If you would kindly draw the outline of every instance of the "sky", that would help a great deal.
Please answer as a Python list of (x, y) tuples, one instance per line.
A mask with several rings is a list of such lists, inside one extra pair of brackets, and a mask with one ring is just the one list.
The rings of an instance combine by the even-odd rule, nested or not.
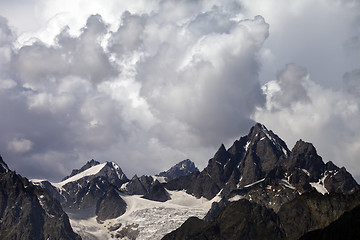
[(325, 162), (330, 161), (349, 170), (359, 182), (360, 174), (360, 0), (231, 0), (227, 1), (219, 0), (122, 0), (93, 1), (85, 0), (0, 0), (0, 153), (11, 169), (29, 178), (42, 178), (57, 181), (91, 159), (116, 162), (130, 179), (134, 174), (156, 174), (187, 158), (192, 159), (201, 170), (223, 142), (227, 148), (237, 139), (247, 134), (256, 121), (262, 123), (282, 138), (291, 150), (298, 139), (313, 143)]

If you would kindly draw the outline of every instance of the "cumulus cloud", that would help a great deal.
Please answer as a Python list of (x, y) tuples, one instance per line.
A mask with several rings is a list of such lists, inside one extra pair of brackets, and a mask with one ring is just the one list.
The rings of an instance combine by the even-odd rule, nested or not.
[[(5, 18), (0, 18), (0, 152), (12, 168), (29, 177), (41, 177), (58, 180), (91, 158), (116, 161), (128, 175), (160, 172), (184, 158), (192, 158), (202, 169), (222, 142), (230, 143), (247, 132), (255, 120), (263, 122), (291, 144), (300, 137), (313, 141), (324, 156), (342, 165), (352, 166), (358, 150), (357, 132), (350, 129), (359, 129), (357, 123), (359, 103), (357, 95), (358, 77), (356, 62), (358, 27), (358, 6), (350, 1), (264, 1), (260, 0), (208, 1), (197, 0), (126, 1), (109, 0), (106, 4), (93, 1), (49, 0), (31, 1), (26, 16), (14, 14), (16, 3), (5, 0), (1, 2), (0, 14), (9, 9), (7, 14), (11, 27)], [(339, 148), (346, 149), (347, 162), (340, 163), (340, 153), (325, 146), (336, 145), (334, 139), (342, 139), (344, 144), (338, 144)], [(22, 19), (28, 19), (35, 14), (37, 20), (30, 24), (20, 24)]]
[[(239, 132), (247, 131), (254, 121), (249, 118), (256, 108), (266, 102), (258, 78), (260, 67), (257, 55), (269, 34), (269, 26), (261, 16), (248, 19), (235, 19), (234, 11), (218, 6), (211, 6), (200, 1), (181, 2), (178, 8), (172, 8), (172, 1), (162, 1), (156, 12), (148, 13), (120, 12), (116, 31), (98, 14), (89, 17), (77, 35), (72, 34), (70, 27), (65, 27), (50, 42), (44, 42), (39, 39), (16, 49), (12, 47), (12, 55), (6, 68), (8, 80), (1, 85), (1, 108), (5, 115), (0, 127), (2, 132), (1, 144), (9, 147), (2, 150), (4, 155), (10, 159), (10, 165), (30, 176), (43, 171), (29, 166), (31, 162), (44, 168), (57, 165), (57, 169), (42, 173), (46, 177), (55, 178), (80, 165), (89, 158), (117, 161), (126, 171), (141, 174), (147, 171), (160, 171), (185, 158), (194, 158), (202, 168), (219, 144), (239, 136)], [(193, 8), (194, 4), (205, 11)], [(10, 109), (9, 105), (16, 106), (16, 110)]]

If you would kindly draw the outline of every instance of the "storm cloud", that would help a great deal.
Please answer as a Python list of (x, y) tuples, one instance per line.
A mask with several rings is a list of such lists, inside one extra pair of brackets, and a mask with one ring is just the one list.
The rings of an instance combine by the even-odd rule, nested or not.
[[(311, 2), (307, 1), (261, 1), (120, 1), (110, 0), (106, 5), (93, 1), (34, 1), (21, 7), (24, 20), (16, 14), (16, 6), (10, 1), (3, 1), (0, 22), (0, 153), (12, 168), (28, 177), (45, 178), (58, 180), (91, 158), (101, 161), (116, 161), (127, 174), (154, 174), (186, 158), (193, 159), (200, 168), (204, 167), (221, 143), (229, 144), (246, 133), (256, 120), (262, 122), (292, 145), (299, 138), (313, 142), (325, 159), (353, 169), (355, 175), (360, 175), (360, 168), (356, 167), (358, 162), (360, 129), (356, 120), (359, 116), (359, 78), (357, 57), (359, 29), (355, 27), (359, 17), (359, 4), (352, 1)], [(23, 22), (35, 16), (32, 24)]]

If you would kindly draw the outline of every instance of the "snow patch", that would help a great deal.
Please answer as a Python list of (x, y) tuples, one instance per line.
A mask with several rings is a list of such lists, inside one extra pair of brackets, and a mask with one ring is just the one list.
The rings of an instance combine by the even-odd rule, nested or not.
[(216, 162), (216, 163), (222, 166), (223, 164), (221, 162), (217, 161)]
[(251, 141), (248, 141), (244, 147), (245, 151), (247, 151), (251, 143)]
[(154, 180), (155, 182), (157, 180), (161, 183), (166, 183), (167, 181), (166, 182), (166, 177), (156, 176), (151, 176)]
[(264, 178), (262, 179), (261, 179), (257, 181), (252, 183), (245, 186), (243, 187), (246, 188), (247, 188), (257, 184), (264, 181), (266, 179)]
[(315, 188), (318, 192), (324, 195), (328, 193), (327, 189), (322, 185), (322, 184), (313, 182), (309, 184), (311, 185), (311, 186)]
[(241, 195), (236, 195), (227, 200), (231, 202), (238, 201), (245, 198), (245, 196)]
[(310, 176), (310, 173), (305, 169), (301, 169), (303, 172), (309, 176)]
[(70, 182), (74, 182), (78, 180), (87, 176), (89, 176), (97, 174), (106, 164), (107, 163), (102, 163), (104, 164), (99, 164), (92, 167), (73, 176), (61, 182), (57, 183), (50, 183), (54, 186), (60, 188), (66, 184)]
[(280, 179), (278, 182), (286, 187), (290, 188), (291, 189), (296, 190), (296, 188), (292, 185), (291, 185), (287, 179)]
[(311, 182), (310, 185), (315, 188), (318, 192), (324, 195), (329, 193), (327, 189), (325, 187), (324, 182), (327, 176), (327, 174), (324, 174), (323, 178), (319, 179), (319, 181), (317, 182)]

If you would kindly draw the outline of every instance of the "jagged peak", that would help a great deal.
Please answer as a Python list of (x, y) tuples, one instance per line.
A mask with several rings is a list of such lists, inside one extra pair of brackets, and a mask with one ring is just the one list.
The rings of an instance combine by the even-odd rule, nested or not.
[(311, 152), (317, 155), (317, 153), (316, 149), (312, 143), (303, 141), (302, 139), (299, 139), (295, 144), (291, 152), (295, 153), (294, 154), (299, 151), (303, 152), (307, 152), (309, 153)]
[(325, 164), (320, 156), (318, 155), (316, 150), (312, 143), (306, 142), (301, 139), (296, 142), (296, 143), (291, 152), (291, 154), (287, 160), (286, 164), (287, 168), (298, 168), (307, 170), (311, 174), (310, 178), (313, 180), (319, 179), (321, 174), (325, 169)]
[(287, 157), (290, 153), (290, 151), (287, 146), (285, 142), (277, 135), (267, 128), (264, 124), (258, 123), (256, 123), (250, 130), (248, 135), (246, 136), (247, 140), (246, 144), (245, 142), (244, 149), (247, 151), (249, 149), (250, 145), (256, 141), (261, 141), (265, 139), (267, 139), (277, 148), (281, 155), (285, 157)]
[(221, 155), (225, 153), (227, 153), (227, 151), (224, 145), (225, 144), (221, 144), (221, 145), (215, 154), (215, 157)]

